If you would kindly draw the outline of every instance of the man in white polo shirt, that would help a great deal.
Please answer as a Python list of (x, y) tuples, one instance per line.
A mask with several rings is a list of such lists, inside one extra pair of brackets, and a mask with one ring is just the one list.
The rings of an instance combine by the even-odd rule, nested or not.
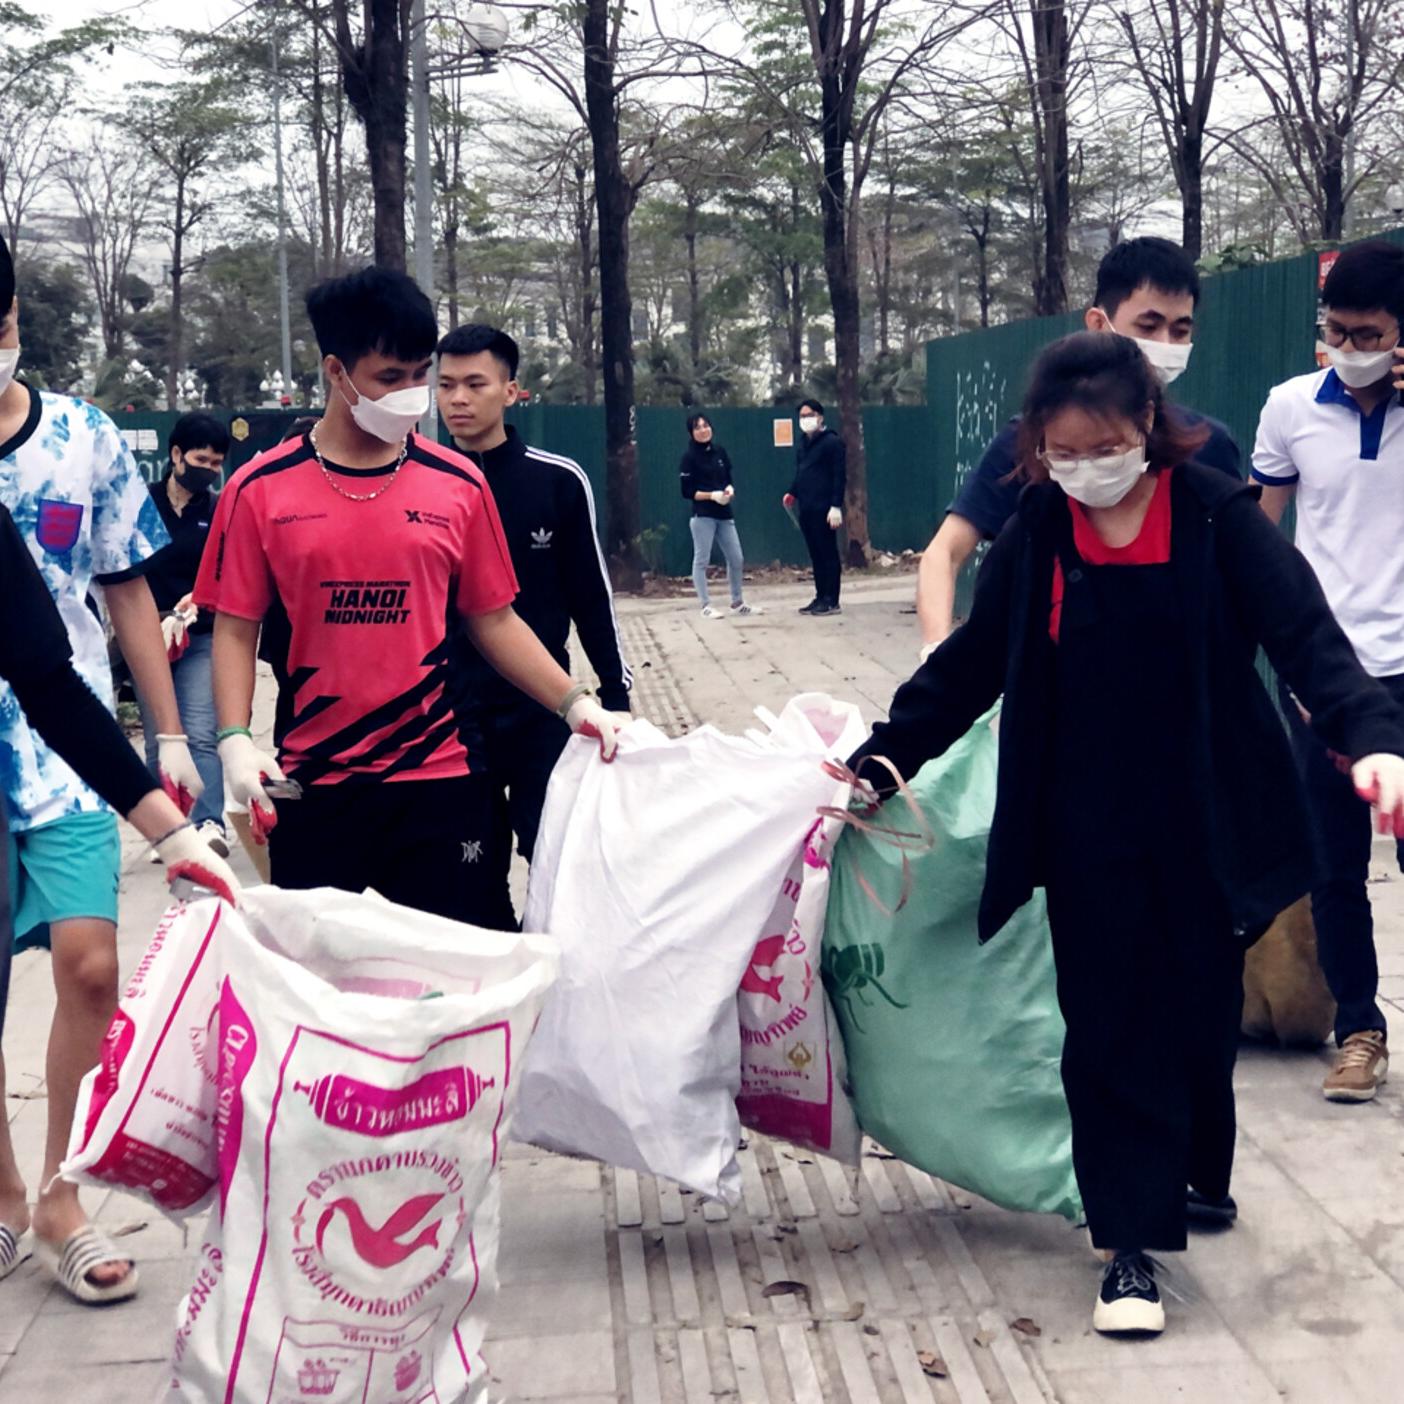
[[(1253, 478), (1265, 485), (1261, 504), (1271, 519), (1279, 522), (1290, 498), (1297, 498), (1296, 544), (1313, 566), (1335, 615), (1365, 668), (1404, 705), (1404, 395), (1404, 349), (1400, 345), (1404, 306), (1404, 247), (1373, 240), (1343, 251), (1324, 283), (1322, 337), (1331, 365), (1274, 387), (1261, 414), (1252, 463)], [(1317, 868), (1312, 893), (1320, 963), (1337, 1002), (1337, 1059), (1322, 1088), (1329, 1100), (1357, 1102), (1373, 1098), (1387, 1071), (1386, 1021), (1377, 1001), (1378, 975), (1367, 881), (1372, 840), (1368, 812), (1362, 810), (1350, 779), (1310, 728), (1310, 719), (1293, 699), (1284, 698), (1297, 761), (1308, 800), (1317, 848)]]

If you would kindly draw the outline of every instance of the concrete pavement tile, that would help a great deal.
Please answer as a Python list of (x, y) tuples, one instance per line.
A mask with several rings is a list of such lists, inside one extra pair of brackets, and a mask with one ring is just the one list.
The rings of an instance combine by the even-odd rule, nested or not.
[[(1144, 1364), (1144, 1348), (1152, 1342), (1134, 1341), (1107, 1341), (1108, 1350), (1125, 1355), (1124, 1363), (1099, 1369), (1058, 1371), (1053, 1376), (1060, 1404), (1211, 1404), (1282, 1404), (1283, 1397), (1274, 1386), (1251, 1366), (1240, 1369), (1215, 1365)], [(1300, 1404), (1344, 1404), (1333, 1397), (1309, 1400), (1304, 1396)]]
[(504, 1392), (515, 1400), (580, 1400), (582, 1396), (603, 1395), (615, 1400), (617, 1391), (613, 1334), (608, 1331), (500, 1339), (483, 1347), (492, 1377), (501, 1382)]
[(0, 1397), (8, 1404), (82, 1404), (151, 1404), (163, 1391), (168, 1371), (165, 1361), (101, 1364), (75, 1363), (71, 1340), (68, 1350), (13, 1361), (0, 1374)]
[(1280, 1398), (1290, 1404), (1397, 1404), (1404, 1389), (1404, 1342), (1391, 1351), (1384, 1353), (1360, 1353), (1348, 1348), (1333, 1353), (1330, 1357), (1286, 1362), (1266, 1361), (1265, 1367), (1280, 1391)]
[(487, 1336), (488, 1341), (516, 1337), (538, 1338), (554, 1334), (576, 1334), (610, 1330), (612, 1322), (612, 1307), (609, 1281), (602, 1264), (598, 1279), (562, 1282), (563, 1291), (543, 1290), (543, 1284), (520, 1281), (505, 1281), (500, 1284), (492, 1306)]
[(26, 1361), (48, 1359), (75, 1363), (75, 1351), (83, 1364), (119, 1364), (137, 1362), (164, 1362), (168, 1357), (174, 1328), (171, 1308), (163, 1300), (144, 1301), (140, 1296), (128, 1302), (101, 1308), (80, 1308), (82, 1315), (47, 1307), (26, 1332), (21, 1349)]

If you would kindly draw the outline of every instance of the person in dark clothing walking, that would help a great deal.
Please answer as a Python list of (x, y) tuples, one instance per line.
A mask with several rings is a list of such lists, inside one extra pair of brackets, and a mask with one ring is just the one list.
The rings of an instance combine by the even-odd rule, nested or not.
[(846, 449), (840, 436), (824, 426), (824, 407), (818, 400), (803, 400), (797, 410), (801, 437), (796, 453), (796, 470), (790, 490), (784, 497), (785, 508), (795, 510), (811, 558), (816, 590), (814, 601), (799, 610), (800, 614), (825, 615), (841, 612), (839, 600), (842, 569), (836, 535), (843, 525), (843, 509), (846, 487)]
[(1094, 1244), (1109, 1260), (1093, 1313), (1094, 1328), (1107, 1333), (1155, 1333), (1165, 1325), (1151, 1250), (1183, 1250), (1190, 1206), (1236, 1213), (1229, 1191), (1235, 1135), (1232, 1075), (1240, 1029), (1243, 954), (1276, 914), (1304, 893), (1311, 876), (1311, 835), (1288, 740), (1254, 665), (1259, 645), (1311, 712), (1323, 740), (1352, 761), (1356, 791), (1404, 834), (1404, 712), (1361, 667), (1308, 564), (1257, 508), (1258, 490), (1190, 460), (1204, 436), (1167, 407), (1149, 363), (1129, 338), (1084, 331), (1048, 347), (1035, 366), (1020, 428), (1018, 468), (1030, 484), (984, 565), (969, 621), (936, 650), (894, 697), (889, 715), (850, 762), (882, 754), (907, 778), (953, 743), (1004, 692), (997, 791), (978, 935), (990, 940), (1039, 886), (1045, 887), (1065, 1032), (1062, 1071), (1072, 1122), (1074, 1163)]
[[(224, 821), (224, 784), (216, 737), (212, 665), (213, 615), (198, 611), (191, 600), (203, 550), (209, 533), (229, 437), (224, 424), (206, 413), (192, 412), (179, 417), (168, 436), (169, 467), (161, 479), (149, 485), (151, 497), (171, 540), (148, 560), (143, 570), (162, 620), (180, 719), (205, 789), (192, 810), (192, 820), (213, 848), (227, 857), (229, 847)], [(159, 726), (138, 689), (148, 766), (157, 774)]]
[(732, 613), (743, 617), (762, 611), (746, 603), (743, 596), (743, 555), (731, 505), (735, 494), (733, 466), (725, 449), (714, 441), (712, 425), (705, 414), (695, 413), (687, 418), (689, 444), (682, 457), (679, 467), (681, 495), (692, 505), (691, 532), (694, 546), (693, 579), (705, 619), (722, 618), (722, 612), (711, 607), (706, 576), (714, 543), (720, 547), (727, 567)]
[[(505, 411), (518, 399), (519, 346), (508, 333), (474, 323), (455, 328), (438, 343), (438, 407), (457, 447), (478, 462), (495, 499), (519, 586), (515, 609), (563, 669), (569, 670), (568, 639), (572, 622), (599, 681), (598, 698), (604, 709), (628, 717), (633, 676), (625, 660), (607, 568), (597, 536), (594, 499), (584, 470), (573, 460), (531, 447), (504, 420)], [(549, 778), (571, 733), (559, 716), (507, 683), (463, 637), (455, 647), (455, 671), (464, 706), (481, 732), (488, 784), (493, 792), (493, 833), (480, 860), (494, 866), (487, 879), (495, 892), (499, 926), (515, 926), (508, 885), (513, 833), (522, 857), (532, 857)]]

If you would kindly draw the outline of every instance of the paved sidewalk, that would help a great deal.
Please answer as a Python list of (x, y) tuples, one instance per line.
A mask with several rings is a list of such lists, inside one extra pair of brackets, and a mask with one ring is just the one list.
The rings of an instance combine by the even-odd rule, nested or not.
[[(1162, 1404), (1393, 1404), (1404, 1395), (1404, 1104), (1392, 1086), (1365, 1108), (1329, 1106), (1318, 1091), (1328, 1055), (1245, 1050), (1239, 1065), (1240, 1148), (1235, 1185), (1243, 1219), (1229, 1234), (1196, 1238), (1178, 1268), (1191, 1302), (1169, 1302), (1171, 1330), (1149, 1344), (1108, 1343), (1089, 1331), (1097, 1271), (1084, 1237), (1058, 1220), (1009, 1214), (874, 1153), (854, 1181), (835, 1166), (758, 1138), (743, 1151), (744, 1203), (730, 1212), (644, 1178), (513, 1146), (506, 1159), (502, 1278), (487, 1355), (503, 1399), (657, 1404), (934, 1404)], [(754, 590), (768, 613), (745, 620), (703, 621), (690, 600), (622, 602), (621, 616), (638, 682), (639, 709), (672, 731), (706, 720), (739, 731), (759, 703), (777, 710), (793, 693), (817, 688), (856, 700), (875, 718), (916, 659), (910, 576), (850, 586), (842, 617), (810, 621), (792, 613), (809, 595), (797, 585)], [(97, 1313), (69, 1304), (29, 1263), (0, 1287), (0, 1402), (146, 1404), (160, 1388), (174, 1305), (187, 1284), (192, 1239), (128, 1197), (92, 1195), (91, 1207), (109, 1226), (128, 1227), (145, 1285), (136, 1302)], [(45, 958), (17, 962), (7, 1041), (13, 1131), (26, 1164), (37, 1162), (43, 1136), (43, 1049), (53, 997)], [(1381, 846), (1374, 888), (1384, 991), (1397, 1032), (1404, 1017), (1404, 883)], [(124, 889), (122, 967), (130, 969), (163, 903), (158, 872), (131, 846)], [(804, 1282), (808, 1295), (763, 1296), (768, 1282)], [(921, 1352), (941, 1356), (945, 1378), (925, 1375)], [(1022, 1317), (1037, 1323), (1037, 1337), (1010, 1327)]]

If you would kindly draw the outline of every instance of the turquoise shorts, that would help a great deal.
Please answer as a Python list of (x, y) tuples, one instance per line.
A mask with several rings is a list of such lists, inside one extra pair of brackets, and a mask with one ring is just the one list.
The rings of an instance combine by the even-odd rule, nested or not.
[(50, 924), (80, 918), (96, 918), (116, 923), (121, 862), (121, 848), (116, 815), (109, 811), (74, 814), (7, 836), (8, 859), (12, 888), (14, 942), (16, 950), (48, 946)]

